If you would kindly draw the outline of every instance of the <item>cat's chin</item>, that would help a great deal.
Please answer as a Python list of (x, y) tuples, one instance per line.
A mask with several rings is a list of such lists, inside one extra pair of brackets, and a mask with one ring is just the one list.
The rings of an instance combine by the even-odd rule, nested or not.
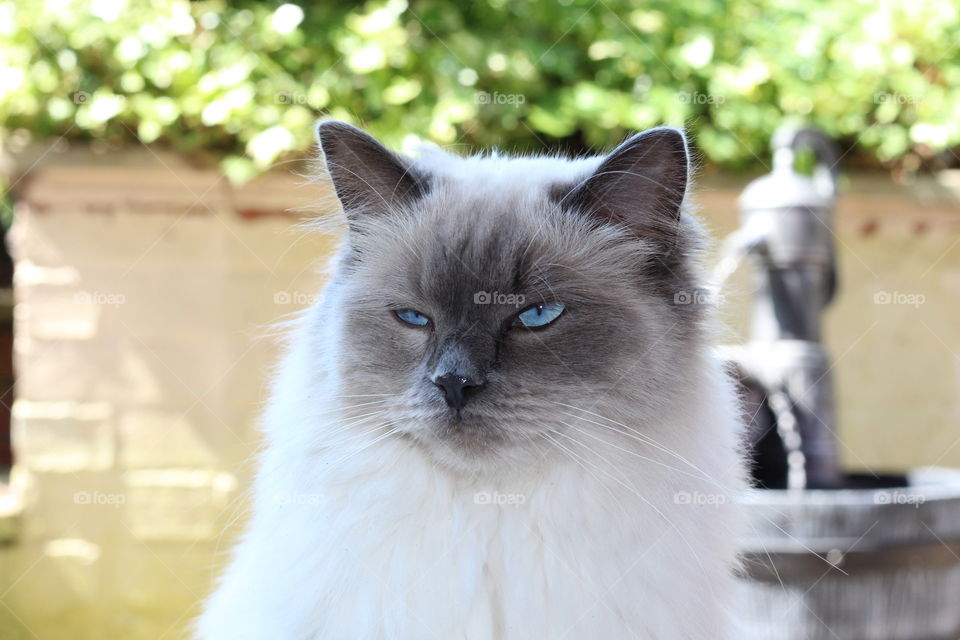
[(506, 466), (514, 467), (519, 464), (529, 464), (543, 457), (543, 445), (537, 446), (538, 437), (522, 435), (494, 422), (476, 417), (455, 416), (441, 419), (414, 435), (414, 439), (438, 464), (456, 471), (474, 473), (499, 470)]

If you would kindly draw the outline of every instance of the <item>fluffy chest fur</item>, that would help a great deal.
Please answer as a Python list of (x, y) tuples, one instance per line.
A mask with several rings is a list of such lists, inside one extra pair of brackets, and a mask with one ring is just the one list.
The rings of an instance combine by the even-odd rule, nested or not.
[[(251, 530), (237, 551), (237, 559), (204, 620), (204, 638), (462, 638), (499, 640), (533, 638), (718, 638), (726, 623), (723, 603), (730, 591), (729, 572), (734, 550), (730, 544), (736, 525), (730, 505), (718, 499), (694, 504), (677, 496), (722, 496), (714, 482), (669, 456), (661, 457), (663, 472), (652, 472), (638, 465), (611, 466), (611, 459), (576, 450), (576, 460), (548, 460), (533, 475), (499, 482), (468, 482), (438, 475), (434, 464), (403, 445), (361, 442), (355, 446), (369, 446), (343, 474), (320, 476), (309, 482), (310, 467), (325, 462), (314, 458), (257, 487), (261, 502)], [(730, 475), (721, 469), (710, 468), (716, 478)]]

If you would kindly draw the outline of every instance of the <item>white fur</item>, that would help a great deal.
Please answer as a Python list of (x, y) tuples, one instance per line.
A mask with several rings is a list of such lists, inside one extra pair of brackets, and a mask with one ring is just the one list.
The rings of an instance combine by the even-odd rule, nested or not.
[(387, 431), (343, 430), (338, 405), (363, 402), (364, 398), (341, 399), (334, 363), (341, 344), (336, 312), (338, 291), (334, 290), (299, 325), (277, 379), (265, 422), (267, 444), (255, 486), (254, 514), (228, 568), (198, 624), (198, 637), (207, 640), (427, 639), (530, 640), (652, 638), (660, 640), (716, 640), (725, 636), (739, 518), (731, 498), (741, 485), (737, 411), (728, 379), (706, 352), (699, 377), (689, 380), (689, 402), (653, 424), (637, 425), (655, 444), (641, 444), (595, 425), (593, 433), (612, 445), (597, 442), (594, 451), (565, 442), (576, 457), (553, 447), (537, 464), (507, 472), (466, 476), (440, 467), (426, 451), (404, 438), (375, 439)]

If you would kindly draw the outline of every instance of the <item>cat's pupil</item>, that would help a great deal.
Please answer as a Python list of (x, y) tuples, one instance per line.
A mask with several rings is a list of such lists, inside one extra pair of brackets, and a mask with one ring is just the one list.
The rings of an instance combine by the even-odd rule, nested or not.
[(517, 323), (523, 326), (530, 328), (547, 326), (556, 320), (564, 310), (564, 305), (557, 302), (548, 302), (529, 307), (517, 316)]

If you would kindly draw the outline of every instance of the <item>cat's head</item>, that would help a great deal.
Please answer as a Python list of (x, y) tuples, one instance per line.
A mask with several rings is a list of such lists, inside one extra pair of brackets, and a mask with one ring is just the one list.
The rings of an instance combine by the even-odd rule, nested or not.
[(684, 399), (688, 362), (698, 346), (701, 294), (692, 257), (699, 244), (699, 234), (683, 207), (691, 167), (686, 141), (679, 129), (658, 128), (635, 135), (604, 156), (575, 160), (541, 157), (454, 156), (436, 150), (414, 159), (395, 154), (356, 127), (329, 120), (318, 125), (318, 134), (328, 173), (346, 214), (349, 230), (339, 271), (333, 283), (342, 327), (339, 364), (344, 396), (378, 398), (381, 417), (452, 465), (535, 455), (573, 421), (582, 429), (590, 413), (628, 411), (637, 425), (656, 418)]

